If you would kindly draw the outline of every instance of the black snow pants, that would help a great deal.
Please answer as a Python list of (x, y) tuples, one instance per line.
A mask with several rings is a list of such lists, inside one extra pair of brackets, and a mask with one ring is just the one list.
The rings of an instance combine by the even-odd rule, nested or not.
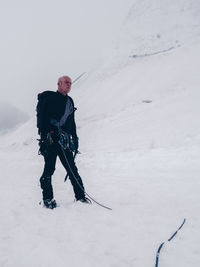
[[(41, 189), (42, 187), (43, 200), (48, 199), (53, 199), (53, 190), (51, 178), (55, 170), (56, 160), (57, 156), (59, 156), (61, 162), (64, 167), (69, 175), (69, 178), (73, 187), (73, 188), (75, 195), (76, 200), (81, 199), (85, 197), (84, 188), (82, 180), (78, 172), (78, 170), (75, 164), (72, 152), (68, 150), (69, 149), (64, 150), (65, 155), (70, 166), (70, 169), (63, 154), (63, 151), (60, 146), (57, 142), (54, 142), (54, 143), (48, 146), (46, 155), (44, 157), (45, 164), (43, 173), (40, 179)], [(78, 184), (78, 183), (82, 186), (82, 190)], [(74, 177), (75, 175), (76, 179)]]

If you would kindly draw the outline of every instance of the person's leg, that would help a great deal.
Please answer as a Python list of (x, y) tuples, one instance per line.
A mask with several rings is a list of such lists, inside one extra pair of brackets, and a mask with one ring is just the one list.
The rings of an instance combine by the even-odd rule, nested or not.
[[(69, 178), (73, 187), (74, 192), (76, 200), (83, 199), (85, 199), (85, 191), (82, 180), (78, 172), (78, 170), (75, 164), (74, 160), (73, 155), (68, 149), (64, 150), (61, 149), (61, 147), (58, 151), (58, 155), (60, 159), (61, 162), (69, 175)], [(63, 154), (64, 151), (64, 156)], [(67, 158), (67, 162), (66, 160)]]
[(55, 170), (56, 159), (57, 155), (57, 149), (56, 145), (52, 144), (54, 145), (50, 145), (47, 150), (47, 155), (44, 156), (44, 160), (45, 162), (43, 173), (40, 179), (40, 182), (42, 190), (43, 200), (52, 200), (53, 198), (53, 190), (52, 186), (51, 177), (53, 174)]

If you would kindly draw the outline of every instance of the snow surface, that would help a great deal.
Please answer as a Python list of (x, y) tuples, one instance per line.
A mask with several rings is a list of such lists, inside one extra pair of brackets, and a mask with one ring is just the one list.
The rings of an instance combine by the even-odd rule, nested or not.
[[(200, 20), (195, 16), (190, 16), (189, 22), (187, 14), (194, 14), (200, 7), (197, 1), (186, 1), (167, 1), (170, 6), (168, 12), (154, 0), (158, 10), (164, 12), (165, 22), (173, 23), (171, 14), (175, 11), (179, 14), (178, 4), (184, 5), (185, 17), (181, 15), (183, 27), (187, 21), (188, 28), (193, 29), (193, 34), (189, 36), (181, 30), (180, 40), (189, 40), (175, 49), (165, 51), (166, 47), (161, 47), (162, 53), (155, 54), (155, 45), (147, 40), (151, 49), (140, 51), (144, 56), (131, 58), (126, 46), (121, 45), (108, 60), (82, 78), (75, 86), (71, 94), (78, 108), (76, 115), (81, 154), (76, 161), (87, 192), (101, 203), (112, 207), (112, 212), (95, 205), (87, 205), (73, 202), (74, 197), (70, 183), (63, 183), (65, 172), (58, 160), (53, 180), (55, 198), (61, 206), (54, 210), (43, 209), (38, 203), (41, 199), (41, 192), (39, 182), (43, 167), (43, 159), (38, 155), (36, 123), (35, 117), (12, 133), (2, 136), (0, 144), (1, 172), (1, 190), (0, 267), (62, 267), (66, 266), (75, 267), (103, 267), (138, 267), (155, 266), (156, 253), (160, 244), (168, 240), (186, 217), (186, 223), (174, 239), (170, 242), (166, 242), (160, 254), (159, 267), (179, 267), (200, 266), (200, 249), (199, 245), (200, 235), (200, 218), (198, 213), (200, 209), (200, 199), (199, 160), (200, 150), (199, 89), (200, 79), (199, 74), (200, 64), (198, 55), (200, 50), (199, 34)], [(154, 13), (148, 1), (142, 1), (138, 15), (143, 14), (152, 19), (154, 26)], [(176, 27), (170, 27), (167, 39), (170, 45), (170, 38), (176, 34)], [(132, 21), (133, 16), (129, 15), (129, 20), (124, 29), (124, 35)], [(137, 12), (138, 5), (134, 5), (130, 12)], [(142, 32), (146, 29), (140, 25)], [(137, 40), (137, 48), (141, 40)], [(162, 21), (162, 16), (158, 19)]]

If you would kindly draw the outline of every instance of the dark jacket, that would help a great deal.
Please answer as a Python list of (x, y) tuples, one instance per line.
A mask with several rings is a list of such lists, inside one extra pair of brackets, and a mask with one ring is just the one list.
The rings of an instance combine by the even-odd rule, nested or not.
[(45, 96), (45, 100), (41, 116), (41, 120), (42, 122), (39, 131), (42, 139), (46, 137), (48, 132), (52, 132), (53, 130), (54, 134), (58, 134), (58, 128), (52, 124), (51, 120), (57, 120), (55, 121), (59, 122), (61, 118), (65, 113), (66, 103), (67, 101), (71, 101), (72, 107), (72, 113), (68, 116), (66, 121), (64, 125), (60, 128), (69, 134), (71, 134), (73, 138), (77, 138), (76, 127), (74, 116), (74, 111), (75, 113), (76, 108), (74, 108), (74, 103), (71, 97), (67, 96), (69, 95), (64, 96), (60, 93), (58, 91), (53, 93), (46, 97)]

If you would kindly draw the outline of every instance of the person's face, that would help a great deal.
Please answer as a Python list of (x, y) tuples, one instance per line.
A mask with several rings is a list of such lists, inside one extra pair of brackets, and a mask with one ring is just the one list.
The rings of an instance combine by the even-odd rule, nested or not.
[(71, 79), (68, 77), (64, 77), (66, 78), (62, 78), (58, 83), (58, 90), (61, 94), (66, 95), (70, 92), (71, 88)]

